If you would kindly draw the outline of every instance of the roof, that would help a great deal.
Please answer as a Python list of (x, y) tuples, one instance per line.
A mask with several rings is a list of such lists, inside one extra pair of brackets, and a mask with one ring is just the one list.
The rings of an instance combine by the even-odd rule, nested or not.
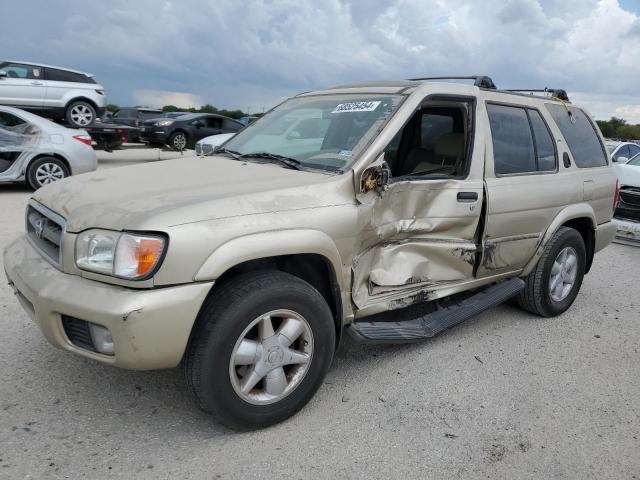
[(0, 63), (8, 62), (11, 63), (16, 63), (37, 66), (47, 68), (53, 68), (66, 71), (85, 75), (91, 77), (95, 76), (93, 74), (77, 70), (71, 69), (64, 67), (57, 66), (45, 64), (30, 61), (14, 60), (1, 60)]

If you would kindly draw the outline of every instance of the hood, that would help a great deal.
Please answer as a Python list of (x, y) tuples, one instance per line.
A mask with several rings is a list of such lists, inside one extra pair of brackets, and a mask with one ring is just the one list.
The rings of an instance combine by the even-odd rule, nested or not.
[(620, 165), (615, 165), (615, 169), (620, 182), (620, 186), (629, 186), (640, 187), (640, 166), (631, 165), (625, 164)]
[(326, 185), (339, 177), (321, 173), (291, 170), (272, 164), (243, 162), (222, 157), (187, 157), (132, 166), (108, 169), (65, 179), (42, 188), (34, 193), (34, 199), (66, 218), (68, 231), (75, 232), (89, 228), (159, 230), (175, 225), (222, 218), (336, 204), (337, 190)]

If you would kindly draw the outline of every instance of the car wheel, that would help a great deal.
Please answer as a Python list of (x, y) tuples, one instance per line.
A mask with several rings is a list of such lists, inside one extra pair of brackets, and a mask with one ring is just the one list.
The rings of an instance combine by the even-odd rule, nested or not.
[(204, 304), (190, 342), (184, 363), (186, 380), (200, 407), (213, 415), (221, 423), (236, 429), (262, 428), (284, 420), (298, 412), (312, 397), (322, 383), (332, 360), (335, 344), (335, 330), (331, 311), (321, 294), (309, 284), (292, 275), (275, 270), (241, 275), (223, 283)]
[(68, 106), (65, 115), (67, 122), (74, 127), (86, 127), (92, 124), (96, 118), (96, 112), (94, 108), (90, 103), (83, 101), (75, 101)]
[(188, 141), (187, 136), (184, 132), (175, 132), (170, 136), (169, 143), (174, 150), (181, 151), (187, 148)]
[(546, 317), (556, 316), (566, 311), (573, 303), (580, 289), (584, 277), (586, 261), (586, 251), (583, 237), (573, 228), (561, 227), (552, 237), (545, 247), (542, 255), (533, 271), (525, 278), (525, 288), (519, 295), (517, 299), (520, 306), (533, 313)]
[(26, 178), (29, 186), (35, 190), (43, 186), (64, 178), (70, 175), (69, 169), (63, 161), (54, 157), (40, 157), (31, 163), (27, 170)]

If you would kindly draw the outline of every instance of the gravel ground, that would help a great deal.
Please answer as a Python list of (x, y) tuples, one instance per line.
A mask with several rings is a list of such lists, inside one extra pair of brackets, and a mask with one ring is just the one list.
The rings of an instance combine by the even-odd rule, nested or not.
[[(0, 366), (0, 478), (269, 478), (433, 478), (640, 479), (640, 299), (637, 285), (640, 278), (640, 248), (614, 244), (599, 254), (574, 306), (560, 318), (541, 319), (507, 305), (493, 309), (425, 343), (406, 346), (370, 347), (343, 342), (324, 385), (303, 412), (283, 424), (258, 432), (236, 433), (223, 429), (195, 407), (184, 386), (181, 371), (126, 372), (77, 357), (49, 346), (22, 310), (4, 281), (0, 287)], [(18, 185), (0, 185), (0, 249), (23, 229), (23, 213), (30, 191)], [(100, 155), (101, 168), (157, 159), (155, 151), (135, 150)]]

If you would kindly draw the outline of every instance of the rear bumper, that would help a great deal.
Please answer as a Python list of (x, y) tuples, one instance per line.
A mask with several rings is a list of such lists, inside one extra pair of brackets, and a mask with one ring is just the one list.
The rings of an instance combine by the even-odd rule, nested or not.
[[(55, 346), (101, 362), (128, 369), (143, 370), (175, 367), (179, 364), (186, 349), (191, 330), (203, 302), (212, 286), (212, 282), (195, 283), (173, 287), (139, 290), (110, 285), (61, 272), (52, 266), (35, 251), (23, 235), (10, 244), (4, 251), (4, 264), (7, 278), (23, 308), (39, 327), (47, 340)], [(63, 315), (94, 323), (108, 328), (114, 340), (115, 352), (113, 356), (100, 354), (73, 344), (65, 333), (62, 322)]]
[(617, 229), (614, 240), (617, 243), (627, 244), (629, 245), (640, 246), (640, 222), (636, 222), (628, 220), (618, 219), (614, 219)]
[(616, 233), (616, 227), (615, 222), (611, 221), (606, 223), (598, 225), (595, 230), (595, 244), (594, 253), (600, 251), (611, 243)]

